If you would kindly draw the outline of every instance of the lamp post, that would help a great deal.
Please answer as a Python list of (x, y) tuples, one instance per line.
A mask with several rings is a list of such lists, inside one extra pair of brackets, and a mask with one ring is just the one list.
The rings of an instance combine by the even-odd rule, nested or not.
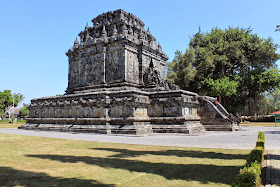
[(14, 95), (16, 94), (13, 94), (13, 116), (14, 114)]
[(14, 95), (16, 94), (13, 94), (13, 104), (12, 117), (12, 125), (14, 122)]

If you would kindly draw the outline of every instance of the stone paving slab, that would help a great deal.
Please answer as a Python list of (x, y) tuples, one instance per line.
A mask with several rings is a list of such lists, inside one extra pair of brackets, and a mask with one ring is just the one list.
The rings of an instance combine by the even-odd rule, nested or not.
[(266, 187), (275, 186), (280, 186), (280, 150), (268, 150), (267, 168), (266, 173), (267, 171), (266, 182)]
[(138, 144), (147, 145), (170, 146), (190, 147), (209, 148), (236, 149), (253, 149), (255, 146), (255, 142), (257, 141), (258, 131), (263, 131), (266, 136), (266, 149), (268, 150), (272, 149), (276, 150), (280, 150), (280, 127), (243, 127), (241, 131), (227, 132), (207, 132), (203, 134), (194, 135), (182, 134), (167, 134), (169, 135), (158, 134), (150, 136), (138, 137), (140, 136), (118, 135), (111, 135), (79, 133), (59, 132), (40, 131), (36, 131), (16, 129), (0, 129), (0, 133), (11, 134), (15, 134), (31, 136), (38, 136), (45, 137), (66, 139), (81, 140), (89, 141), (106, 142), (117, 143)]

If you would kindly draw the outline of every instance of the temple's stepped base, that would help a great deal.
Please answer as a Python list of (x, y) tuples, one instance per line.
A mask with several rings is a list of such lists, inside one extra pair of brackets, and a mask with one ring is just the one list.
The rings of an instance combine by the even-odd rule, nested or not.
[(204, 127), (199, 124), (201, 123), (192, 123), (194, 124), (182, 125), (164, 125), (166, 124), (158, 125), (152, 125), (153, 134), (154, 133), (181, 133), (192, 134), (201, 133), (205, 131)]
[(105, 91), (85, 93), (46, 98), (34, 99), (30, 108), (30, 118), (27, 119), (27, 124), (20, 127), (24, 129), (58, 131), (84, 132), (110, 134), (133, 134), (140, 135), (156, 133), (183, 133), (192, 134), (206, 131), (200, 122), (200, 118), (197, 113), (199, 107), (198, 94), (180, 90), (159, 91), (149, 92), (134, 90), (124, 90), (122, 91)]
[(71, 125), (73, 126), (65, 125), (49, 125), (42, 124), (38, 125), (34, 125), (36, 126), (30, 125), (26, 125), (26, 127), (19, 127), (20, 129), (31, 130), (51, 131), (68, 132), (90, 133), (107, 134), (128, 134), (143, 135), (139, 133), (138, 133), (136, 129), (135, 128), (131, 128), (121, 129), (122, 128), (115, 129), (117, 128), (108, 129), (105, 127), (101, 128), (103, 127), (94, 128), (96, 127), (90, 127), (86, 125)]
[(147, 92), (131, 90), (121, 92), (117, 91), (96, 92), (81, 94), (77, 94), (48, 98), (42, 98), (35, 100), (30, 108), (31, 114), (27, 120), (27, 124), (20, 127), (23, 129), (51, 131), (63, 131), (110, 134), (129, 134), (142, 135), (156, 133), (182, 133), (189, 134), (200, 133), (206, 131), (233, 131), (237, 129), (238, 125), (221, 105), (214, 105), (210, 98), (200, 97), (193, 93), (180, 90), (172, 91)]
[(233, 130), (232, 125), (204, 125), (204, 126), (207, 132), (208, 131), (234, 131), (234, 128)]
[(120, 126), (120, 125), (80, 125), (46, 124), (25, 124), (18, 128), (20, 129), (31, 130), (52, 131), (69, 132), (91, 133), (106, 134), (124, 134), (143, 135), (147, 135), (155, 133), (179, 133), (192, 134), (204, 132), (204, 128), (198, 123), (189, 124), (183, 125), (170, 125), (164, 124), (150, 125), (147, 123), (140, 123), (140, 124)]

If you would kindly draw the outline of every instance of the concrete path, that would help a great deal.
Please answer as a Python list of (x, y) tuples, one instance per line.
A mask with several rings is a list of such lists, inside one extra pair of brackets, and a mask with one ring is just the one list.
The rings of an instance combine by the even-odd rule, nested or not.
[(138, 137), (140, 136), (118, 135), (87, 134), (79, 133), (55, 132), (39, 131), (35, 131), (16, 129), (0, 129), (0, 133), (11, 134), (15, 134), (31, 136), (38, 136), (45, 137), (66, 139), (81, 140), (89, 141), (106, 142), (118, 143), (137, 144), (149, 145), (172, 146), (190, 147), (211, 148), (236, 149), (252, 149), (255, 147), (255, 143), (257, 139), (258, 131), (263, 131), (266, 136), (266, 150), (280, 150), (280, 127), (243, 127), (242, 130), (233, 132), (207, 132), (204, 134), (195, 135), (177, 134), (176, 135), (172, 134), (165, 135), (159, 134), (150, 136)]

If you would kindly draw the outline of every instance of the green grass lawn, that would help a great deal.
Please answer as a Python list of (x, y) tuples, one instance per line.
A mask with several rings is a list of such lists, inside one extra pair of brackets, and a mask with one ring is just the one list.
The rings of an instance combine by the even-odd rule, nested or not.
[(0, 121), (0, 128), (17, 128), (25, 123), (25, 121), (21, 121), (11, 124), (13, 123), (3, 122)]
[(103, 143), (84, 141), (58, 139), (15, 135), (0, 134), (0, 186), (90, 186), (94, 185), (107, 186), (230, 186), (239, 170), (245, 163), (246, 157), (250, 150), (235, 150), (213, 149), (188, 148), (138, 145)]
[[(275, 126), (275, 122), (256, 122), (244, 121), (246, 122), (241, 122), (240, 125), (243, 126)], [(277, 123), (277, 126), (280, 126), (280, 123)]]

